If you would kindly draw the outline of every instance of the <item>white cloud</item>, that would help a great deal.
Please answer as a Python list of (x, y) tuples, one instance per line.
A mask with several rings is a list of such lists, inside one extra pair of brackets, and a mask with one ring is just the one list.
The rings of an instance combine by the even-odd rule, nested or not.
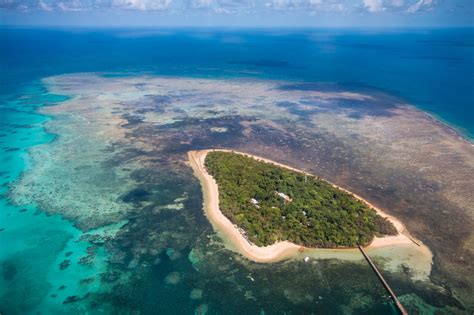
[[(345, 10), (345, 4), (348, 0), (267, 0), (265, 3), (265, 7), (271, 8), (277, 10), (298, 10), (310, 12), (314, 12), (314, 10), (327, 12), (331, 11), (336, 12)], [(256, 0), (256, 4), (258, 1)]]
[(341, 3), (337, 3), (339, 4), (334, 4), (332, 7), (333, 10), (336, 11), (341, 12), (345, 10), (345, 6)]
[[(370, 12), (377, 13), (375, 12), (391, 11), (398, 12), (402, 10), (405, 10), (406, 6), (405, 0), (362, 0), (363, 6)], [(420, 0), (420, 2), (423, 1), (434, 1), (432, 0)]]
[(414, 13), (421, 10), (432, 9), (435, 5), (436, 4), (434, 0), (419, 0), (419, 1), (412, 5), (407, 9), (407, 12)]
[(221, 7), (217, 8), (213, 11), (219, 14), (229, 14), (233, 13), (232, 11), (226, 8)]
[[(346, 14), (352, 12), (357, 12), (363, 9), (372, 13), (386, 12), (409, 13), (431, 10), (438, 4), (439, 0), (0, 0), (0, 9), (5, 9), (27, 11), (35, 10), (46, 11), (75, 11), (114, 10), (159, 11), (167, 11), (177, 13), (207, 12), (226, 15), (239, 14), (259, 15), (272, 14), (271, 11), (285, 12), (296, 12), (301, 15), (332, 14)], [(462, 0), (466, 1), (474, 1), (474, 0)]]
[(51, 11), (53, 10), (52, 6), (42, 0), (40, 0), (38, 4), (39, 8), (44, 11)]
[(29, 11), (29, 7), (25, 4), (19, 4), (17, 8), (19, 10), (23, 12), (25, 12)]
[(302, 7), (303, 10), (308, 10), (310, 15), (315, 15), (319, 13), (339, 13), (347, 11), (348, 7), (351, 3), (346, 1), (336, 0), (307, 0)]
[(62, 1), (57, 3), (56, 6), (62, 11), (81, 11), (89, 9), (86, 5), (85, 7), (80, 0), (73, 0), (69, 1)]
[(270, 0), (272, 1), (267, 1), (265, 4), (266, 7), (268, 7), (272, 8), (276, 10), (280, 10), (293, 9), (302, 7), (304, 1), (300, 0)]
[(391, 5), (394, 7), (403, 7), (405, 3), (404, 0), (392, 0)]
[(112, 6), (117, 8), (134, 10), (149, 11), (157, 11), (164, 10), (168, 8), (172, 2), (172, 0), (112, 0)]
[(212, 6), (214, 2), (213, 0), (192, 0), (191, 3), (192, 7), (197, 8), (208, 8), (212, 7)]
[(382, 0), (363, 0), (363, 3), (369, 12), (377, 12), (384, 11), (385, 9), (385, 7), (383, 5)]
[(0, 8), (3, 9), (9, 9), (23, 11), (28, 11), (29, 7), (28, 3), (24, 3), (23, 1), (13, 0), (0, 0)]

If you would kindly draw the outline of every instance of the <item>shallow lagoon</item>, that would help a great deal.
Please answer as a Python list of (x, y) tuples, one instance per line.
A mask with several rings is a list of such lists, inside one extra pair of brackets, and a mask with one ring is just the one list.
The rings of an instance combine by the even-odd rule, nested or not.
[[(33, 203), (14, 206), (6, 198), (1, 199), (0, 225), (2, 231), (0, 235), (1, 248), (0, 253), (3, 274), (0, 285), (2, 311), (9, 313), (26, 313), (35, 309), (46, 313), (63, 310), (62, 299), (67, 297), (68, 291), (77, 292), (81, 290), (78, 286), (78, 277), (84, 277), (96, 274), (99, 269), (84, 268), (80, 265), (73, 265), (58, 275), (60, 263), (66, 260), (65, 253), (72, 252), (66, 258), (73, 261), (87, 250), (88, 242), (77, 242), (82, 232), (76, 229), (71, 223), (57, 215), (48, 216)], [(50, 118), (35, 113), (35, 109), (42, 106), (67, 99), (56, 95), (48, 94), (40, 83), (31, 86), (21, 98), (2, 104), (1, 144), (3, 148), (1, 168), (2, 194), (6, 194), (10, 183), (14, 181), (25, 171), (33, 166), (26, 150), (41, 144), (53, 141), (54, 136), (45, 132), (42, 124)], [(57, 299), (49, 299), (49, 295), (56, 295)], [(58, 290), (62, 285), (67, 288)]]

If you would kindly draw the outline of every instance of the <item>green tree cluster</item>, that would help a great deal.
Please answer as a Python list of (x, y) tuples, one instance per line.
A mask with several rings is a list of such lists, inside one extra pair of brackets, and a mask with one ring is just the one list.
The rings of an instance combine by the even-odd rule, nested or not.
[[(371, 242), (375, 235), (396, 235), (397, 231), (390, 221), (378, 215), (376, 211), (351, 195), (314, 176), (309, 176), (232, 152), (214, 151), (207, 154), (205, 164), (207, 170), (215, 179), (219, 188), (219, 205), (221, 210), (234, 224), (243, 229), (248, 240), (259, 246), (265, 246), (284, 240), (309, 247), (354, 247), (358, 244), (365, 245)], [(282, 193), (289, 197), (291, 201), (286, 200), (277, 194)]]

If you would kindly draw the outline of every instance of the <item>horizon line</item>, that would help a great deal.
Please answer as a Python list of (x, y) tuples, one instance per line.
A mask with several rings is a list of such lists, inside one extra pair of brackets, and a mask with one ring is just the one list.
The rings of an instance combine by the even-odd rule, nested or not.
[(54, 29), (83, 28), (106, 29), (117, 29), (121, 28), (134, 29), (218, 29), (252, 29), (259, 30), (282, 29), (291, 29), (308, 30), (325, 29), (358, 30), (372, 30), (376, 29), (385, 30), (410, 30), (429, 29), (433, 30), (452, 29), (465, 29), (474, 30), (474, 25), (384, 25), (356, 25), (352, 26), (348, 25), (343, 25), (339, 26), (335, 25), (330, 26), (326, 25), (316, 25), (312, 26), (304, 25), (221, 25), (217, 24), (213, 25), (191, 24), (178, 24), (174, 25), (170, 24), (156, 25), (140, 25), (130, 24), (132, 25), (110, 24), (105, 25), (97, 24), (0, 24), (0, 28), (31, 28)]

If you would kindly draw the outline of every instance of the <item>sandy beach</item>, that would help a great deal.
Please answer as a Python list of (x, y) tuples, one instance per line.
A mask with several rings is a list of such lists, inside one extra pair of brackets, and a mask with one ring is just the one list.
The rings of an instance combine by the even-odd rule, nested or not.
[[(219, 210), (219, 196), (218, 185), (212, 176), (206, 171), (204, 162), (208, 153), (214, 151), (232, 152), (251, 157), (257, 160), (269, 163), (311, 176), (313, 175), (280, 163), (241, 152), (223, 149), (191, 151), (188, 152), (189, 162), (200, 182), (203, 190), (204, 200), (204, 209), (207, 216), (214, 228), (223, 238), (226, 246), (230, 249), (240, 253), (250, 260), (261, 263), (281, 261), (305, 252), (322, 251), (334, 253), (336, 251), (355, 251), (351, 248), (338, 248), (334, 249), (316, 248), (308, 248), (286, 241), (282, 241), (266, 247), (260, 247), (250, 243), (241, 233), (236, 225), (235, 225)], [(375, 237), (367, 249), (391, 246), (412, 244), (414, 243), (418, 246), (424, 246), (421, 242), (410, 236), (402, 223), (394, 217), (387, 214), (362, 198), (345, 189), (331, 183), (334, 186), (352, 195), (372, 208), (380, 215), (387, 218), (394, 225), (398, 232), (396, 236)]]

